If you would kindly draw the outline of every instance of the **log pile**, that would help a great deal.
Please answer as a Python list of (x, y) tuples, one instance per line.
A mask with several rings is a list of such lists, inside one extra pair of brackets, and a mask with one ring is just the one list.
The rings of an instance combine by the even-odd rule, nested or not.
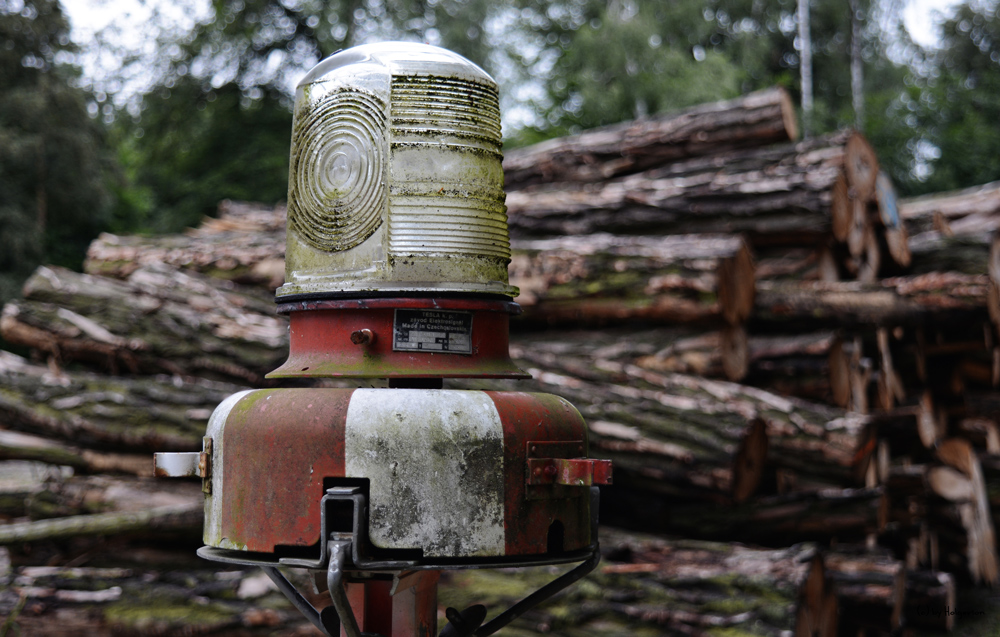
[(230, 282), (159, 264), (135, 269), (124, 281), (73, 272), (64, 268), (40, 267), (23, 286), (24, 299), (6, 305), (0, 318), (0, 334), (7, 342), (41, 351), (58, 363), (76, 361), (96, 363), (111, 372), (156, 373), (197, 376), (202, 375), (256, 384), (283, 359), (288, 342), (286, 321), (274, 315), (272, 300), (250, 288), (237, 288)]
[[(899, 202), (864, 137), (849, 131), (796, 143), (784, 93), (768, 91), (731, 101), (594, 131), (509, 153), (505, 165), (512, 236), (511, 279), (525, 313), (513, 325), (512, 356), (533, 378), (526, 381), (448, 381), (448, 386), (549, 392), (567, 397), (590, 424), (590, 454), (614, 460), (616, 484), (603, 490), (601, 521), (632, 531), (601, 530), (606, 564), (598, 575), (522, 619), (519, 628), (571, 635), (641, 632), (699, 635), (713, 628), (776, 634), (895, 634), (912, 629), (952, 629), (957, 585), (998, 582), (996, 523), (1000, 518), (1000, 347), (1000, 247), (993, 242), (992, 188)], [(0, 333), (34, 360), (0, 354), (0, 518), (0, 544), (9, 544), (21, 594), (0, 604), (38, 605), (37, 635), (56, 620), (46, 609), (74, 603), (63, 585), (37, 579), (36, 564), (107, 559), (109, 535), (130, 551), (148, 551), (151, 542), (189, 549), (198, 544), (198, 484), (154, 482), (141, 459), (154, 449), (197, 449), (210, 411), (228, 393), (264, 383), (262, 376), (286, 356), (287, 326), (267, 296), (283, 279), (284, 208), (223, 202), (219, 217), (182, 236), (148, 238), (103, 236), (91, 245), (84, 275), (53, 267), (40, 268), (26, 284), (24, 298), (4, 308)], [(442, 602), (454, 606), (492, 599), (491, 610), (515, 596), (488, 572), (462, 572), (442, 589)], [(128, 591), (135, 569), (87, 597), (87, 634), (132, 634), (106, 612), (113, 587)], [(219, 631), (286, 631), (286, 615), (246, 620), (247, 606), (232, 605)], [(534, 587), (552, 576), (534, 571), (516, 576)], [(221, 578), (236, 587), (251, 574), (240, 572)]]

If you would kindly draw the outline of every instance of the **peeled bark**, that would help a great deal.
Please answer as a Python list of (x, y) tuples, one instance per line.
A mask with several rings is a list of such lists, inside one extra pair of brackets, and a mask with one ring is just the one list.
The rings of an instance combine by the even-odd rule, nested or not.
[(789, 141), (797, 137), (794, 108), (786, 92), (776, 87), (729, 100), (705, 104), (681, 111), (587, 131), (578, 135), (559, 138), (507, 152), (504, 161), (505, 187), (510, 191), (541, 183), (557, 181), (576, 182), (593, 182), (641, 171), (651, 167), (692, 157)]

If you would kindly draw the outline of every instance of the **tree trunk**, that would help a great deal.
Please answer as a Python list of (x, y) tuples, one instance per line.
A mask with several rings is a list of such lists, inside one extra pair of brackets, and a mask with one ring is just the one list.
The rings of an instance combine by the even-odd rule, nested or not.
[(596, 325), (632, 320), (659, 322), (701, 322), (721, 319), (733, 326), (746, 320), (753, 307), (754, 285), (754, 264), (749, 249), (741, 238), (720, 236), (632, 237), (598, 234), (545, 240), (515, 242), (510, 269), (511, 284), (520, 287), (519, 304), (525, 309), (522, 323)]
[[(511, 354), (535, 376), (531, 386), (562, 395), (574, 402), (591, 424), (602, 423), (594, 431), (595, 450), (605, 444), (635, 453), (641, 450), (640, 441), (647, 440), (676, 445), (670, 466), (649, 464), (649, 470), (667, 485), (675, 483), (677, 473), (691, 476), (690, 482), (696, 482), (694, 473), (702, 464), (719, 477), (708, 484), (712, 490), (738, 502), (755, 492), (765, 463), (794, 475), (803, 484), (862, 485), (874, 450), (874, 442), (867, 418), (834, 408), (779, 396), (759, 389), (678, 374), (662, 374), (636, 366), (628, 359), (611, 360), (589, 349), (586, 340), (576, 341), (567, 334), (562, 342), (550, 334), (523, 347), (515, 339)], [(747, 441), (755, 420), (762, 420), (767, 446), (762, 449), (756, 445), (738, 447), (738, 441)], [(641, 473), (642, 457), (636, 455), (633, 472)], [(733, 459), (740, 459), (743, 469), (734, 473)], [(630, 461), (623, 458), (618, 466), (624, 468)], [(614, 346), (604, 345), (602, 351), (610, 351)]]
[(884, 554), (864, 552), (845, 552), (844, 548), (838, 547), (824, 554), (824, 562), (835, 586), (841, 611), (841, 629), (856, 635), (859, 631), (878, 631), (888, 633), (899, 629), (903, 623), (903, 613), (906, 590), (906, 569), (904, 563)]
[(78, 360), (103, 365), (114, 374), (123, 369), (133, 373), (162, 373), (200, 375), (257, 384), (285, 358), (288, 346), (287, 319), (274, 314), (273, 303), (254, 290), (237, 287), (231, 283), (163, 266), (149, 266), (133, 272), (126, 282), (76, 273), (62, 268), (42, 266), (24, 283), (25, 300), (8, 303), (0, 320), (0, 333), (7, 341), (43, 352), (60, 361)]
[(866, 538), (885, 527), (881, 519), (882, 493), (881, 489), (833, 489), (757, 497), (736, 505), (679, 502), (669, 494), (657, 494), (655, 480), (621, 483), (616, 474), (616, 485), (602, 488), (601, 518), (605, 523), (645, 532), (716, 541), (739, 542), (764, 546), (781, 547), (804, 541), (814, 541), (826, 544), (833, 542), (864, 542)]
[(786, 92), (776, 87), (729, 100), (702, 105), (682, 111), (590, 130), (578, 135), (559, 138), (507, 152), (504, 161), (505, 188), (510, 192), (540, 183), (561, 182), (594, 182), (642, 171), (652, 167), (693, 157), (790, 141), (797, 137), (794, 108)]
[(801, 105), (803, 112), (803, 125), (805, 137), (809, 137), (811, 133), (813, 108), (812, 53), (811, 26), (809, 0), (798, 0), (797, 7), (797, 19), (800, 44), (799, 48), (800, 60)]
[[(702, 635), (707, 631), (740, 634), (788, 634), (797, 637), (831, 637), (837, 634), (837, 600), (815, 548), (806, 544), (778, 550), (763, 550), (723, 544), (642, 537), (605, 527), (601, 529), (603, 559), (601, 567), (587, 578), (591, 585), (574, 587), (530, 613), (511, 628), (535, 633), (541, 625), (546, 633), (558, 635), (611, 634), (641, 634)], [(441, 603), (459, 608), (485, 601), (499, 607), (508, 606), (534, 588), (526, 574), (502, 574), (504, 587), (491, 571), (469, 570), (446, 573), (442, 580)]]
[[(151, 635), (211, 635), (219, 637), (245, 637), (249, 635), (296, 635), (315, 634), (310, 623), (273, 587), (256, 567), (224, 567), (195, 563), (191, 560), (179, 559), (168, 565), (154, 565), (139, 562), (128, 567), (56, 566), (17, 566), (11, 574), (13, 582), (0, 597), (0, 606), (7, 612), (0, 629), (34, 637), (62, 637), (66, 635), (86, 635), (90, 637), (141, 637)], [(323, 597), (310, 600), (322, 604)]]
[(226, 200), (219, 204), (219, 218), (206, 218), (199, 227), (182, 234), (151, 237), (135, 236), (119, 236), (103, 233), (89, 245), (84, 267), (85, 272), (125, 279), (139, 268), (164, 264), (195, 271), (218, 278), (275, 289), (283, 283), (284, 274), (285, 230), (286, 211), (284, 206), (269, 207)]
[[(872, 196), (877, 163), (869, 145), (860, 135), (849, 131), (794, 144), (740, 151), (687, 160), (613, 180), (590, 183), (551, 183), (509, 193), (507, 200), (511, 236), (570, 235), (610, 232), (637, 234), (745, 233), (753, 245), (800, 245), (805, 241), (815, 242), (830, 235), (833, 211), (850, 209), (850, 203), (836, 199), (845, 195)], [(834, 188), (843, 174), (848, 190)]]
[[(73, 448), (62, 446), (62, 450), (78, 460), (59, 464), (95, 464), (100, 456), (90, 456), (83, 449), (99, 452), (144, 452), (178, 450), (199, 450), (209, 416), (222, 399), (244, 388), (233, 385), (202, 380), (185, 380), (160, 377), (147, 378), (109, 377), (90, 374), (61, 372), (54, 374), (46, 368), (28, 364), (25, 360), (3, 351), (0, 356), (0, 379), (4, 385), (0, 397), (0, 409), (4, 427), (71, 442)], [(122, 466), (133, 466), (133, 461), (122, 458)]]
[(899, 204), (900, 214), (913, 233), (919, 233), (936, 230), (945, 234), (965, 235), (996, 230), (1000, 224), (1000, 181), (997, 181), (961, 190), (937, 193), (901, 200)]
[(980, 321), (986, 317), (987, 288), (989, 281), (987, 277), (946, 272), (937, 272), (924, 275), (886, 279), (872, 285), (849, 282), (835, 283), (813, 282), (758, 282), (754, 313), (750, 326), (758, 329), (803, 331), (828, 326), (900, 326), (933, 325), (937, 327), (948, 325), (968, 325), (970, 321)]

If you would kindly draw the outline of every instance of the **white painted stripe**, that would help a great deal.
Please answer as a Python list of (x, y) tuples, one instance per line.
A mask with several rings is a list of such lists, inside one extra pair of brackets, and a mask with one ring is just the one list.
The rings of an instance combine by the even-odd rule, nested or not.
[(222, 497), (224, 486), (223, 463), (224, 453), (223, 436), (225, 425), (233, 408), (244, 397), (256, 390), (246, 390), (232, 395), (227, 398), (216, 408), (211, 416), (207, 427), (206, 436), (212, 438), (212, 493), (205, 497), (205, 519), (203, 535), (203, 540), (206, 545), (227, 549), (245, 550), (245, 546), (235, 545), (226, 538), (222, 537), (221, 523), (222, 515)]
[(425, 557), (499, 556), (505, 553), (504, 514), (503, 427), (494, 403), (486, 393), (479, 391), (380, 388), (355, 390), (348, 409), (345, 439), (346, 477), (370, 478), (369, 534), (373, 545), (384, 548), (423, 548)]

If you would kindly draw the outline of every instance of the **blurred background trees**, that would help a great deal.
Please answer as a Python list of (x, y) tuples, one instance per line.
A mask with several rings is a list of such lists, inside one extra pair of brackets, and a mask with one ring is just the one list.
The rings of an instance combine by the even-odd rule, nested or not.
[[(88, 242), (100, 231), (175, 232), (213, 213), (220, 198), (272, 201), (284, 199), (294, 82), (312, 65), (337, 50), (365, 42), (392, 39), (422, 41), (453, 49), (485, 67), (501, 84), (507, 144), (510, 148), (579, 130), (736, 95), (774, 84), (785, 86), (798, 100), (801, 46), (796, 15), (799, 0), (680, 0), (657, 2), (627, 0), (175, 0), (172, 4), (196, 17), (189, 29), (154, 16), (142, 28), (149, 46), (123, 51), (111, 28), (92, 42), (72, 43), (67, 15), (57, 0), (0, 0), (0, 296), (7, 297), (20, 278), (42, 260), (78, 267)], [(965, 0), (945, 20), (937, 46), (922, 48), (908, 34), (901, 18), (910, 0), (809, 0), (814, 104), (807, 126), (815, 134), (859, 123), (904, 195), (959, 187), (1000, 179), (1000, 24), (997, 0)], [(79, 44), (87, 55), (116, 55), (121, 64), (95, 78), (82, 75)], [(140, 92), (126, 93), (129, 77), (146, 79)]]

